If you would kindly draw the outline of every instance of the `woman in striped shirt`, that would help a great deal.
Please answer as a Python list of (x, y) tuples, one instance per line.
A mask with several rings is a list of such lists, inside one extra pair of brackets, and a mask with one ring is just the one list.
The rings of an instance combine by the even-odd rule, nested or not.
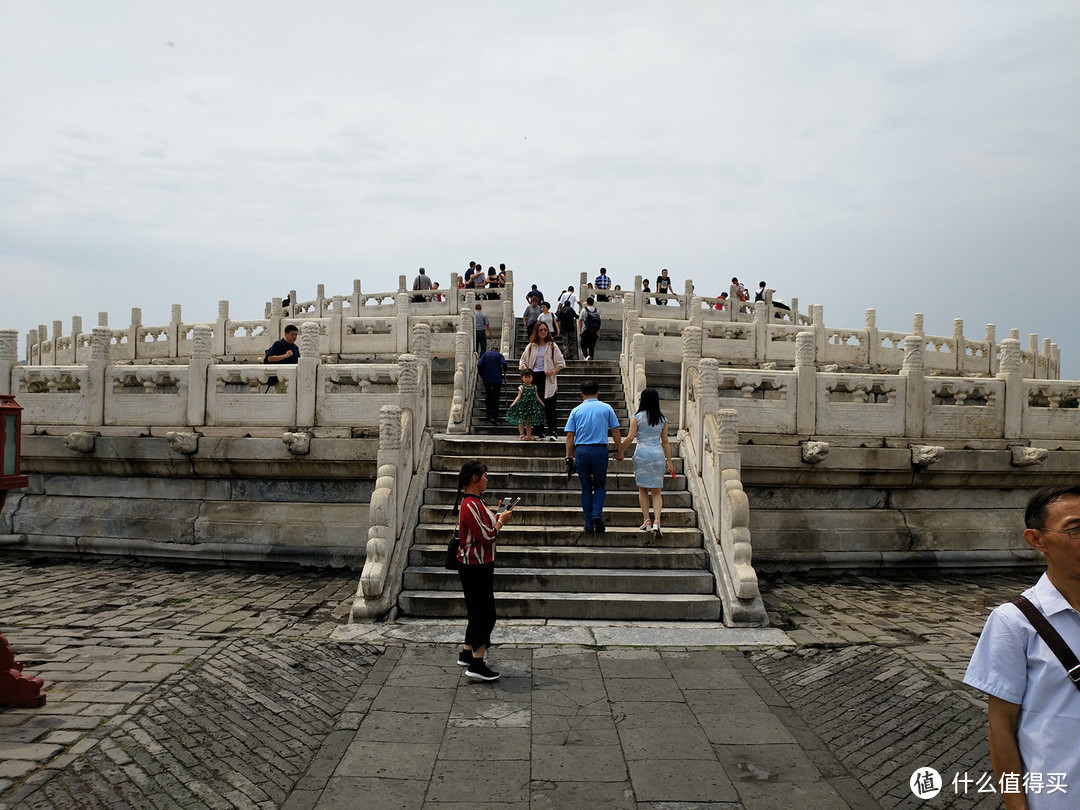
[(458, 573), (466, 604), (468, 619), (464, 642), (457, 664), (467, 667), (465, 675), (472, 680), (495, 681), (500, 675), (485, 665), (484, 657), (497, 616), (495, 607), (494, 584), (495, 539), (499, 531), (510, 520), (512, 509), (494, 514), (480, 498), (487, 488), (487, 466), (478, 460), (465, 462), (459, 473), (455, 509), (459, 516)]

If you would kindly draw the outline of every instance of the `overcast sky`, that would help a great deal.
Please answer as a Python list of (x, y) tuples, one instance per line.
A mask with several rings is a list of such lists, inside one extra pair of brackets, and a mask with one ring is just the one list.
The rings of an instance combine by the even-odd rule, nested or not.
[(718, 294), (733, 275), (825, 307), (826, 324), (859, 328), (867, 307), (877, 308), (880, 329), (909, 330), (913, 312), (924, 312), (927, 332), (950, 335), (953, 318), (963, 317), (968, 337), (981, 339), (986, 323), (1050, 338), (1061, 345), (1064, 377), (1080, 378), (1080, 321), (1075, 300), (1080, 260), (1080, 4), (1074, 1), (934, 2), (628, 2), (268, 2), (109, 2), (0, 2), (0, 328), (28, 329), (79, 313), (90, 328), (104, 309), (120, 327), (138, 305), (147, 324), (168, 323), (171, 303), (183, 304), (185, 321), (212, 320), (223, 297), (235, 318), (262, 317), (263, 302), (294, 287), (309, 299), (321, 281), (329, 294), (349, 294), (356, 277), (367, 291), (390, 290), (421, 266), (443, 283), (472, 259), (513, 268), (519, 281), (554, 292), (604, 264), (617, 284), (668, 268), (678, 287), (692, 277), (700, 294)]

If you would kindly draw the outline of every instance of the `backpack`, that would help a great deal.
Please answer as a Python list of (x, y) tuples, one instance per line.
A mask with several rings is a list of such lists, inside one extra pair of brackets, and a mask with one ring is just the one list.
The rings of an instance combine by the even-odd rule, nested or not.
[(594, 309), (585, 308), (582, 314), (582, 323), (585, 329), (592, 332), (598, 332), (601, 325), (601, 318), (598, 312)]

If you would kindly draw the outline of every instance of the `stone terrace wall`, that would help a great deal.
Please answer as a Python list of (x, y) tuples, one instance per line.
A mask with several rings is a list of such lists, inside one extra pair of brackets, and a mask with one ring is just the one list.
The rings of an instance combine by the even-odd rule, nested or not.
[[(717, 413), (734, 413), (738, 426), (742, 484), (748, 498), (753, 566), (759, 570), (826, 570), (895, 568), (1006, 567), (1038, 564), (1039, 558), (1020, 538), (1023, 503), (1038, 486), (1073, 479), (1080, 466), (1080, 382), (1056, 379), (1060, 354), (1047, 340), (1041, 356), (1023, 351), (1016, 336), (997, 343), (991, 337), (973, 349), (959, 327), (952, 340), (913, 333), (890, 333), (895, 347), (882, 346), (874, 364), (867, 363), (883, 333), (875, 332), (872, 312), (854, 342), (842, 339), (853, 330), (827, 330), (818, 307), (810, 317), (784, 312), (788, 324), (771, 324), (768, 303), (726, 311), (706, 310), (699, 298), (679, 297), (681, 308), (652, 304), (639, 307), (632, 293), (620, 302), (625, 309), (623, 375), (630, 407), (646, 385), (678, 379), (680, 428), (690, 440), (681, 445), (697, 454), (689, 467), (706, 471), (716, 443), (704, 425)], [(949, 347), (946, 353), (925, 350), (927, 343)], [(772, 340), (769, 335), (782, 333), (794, 339)]]

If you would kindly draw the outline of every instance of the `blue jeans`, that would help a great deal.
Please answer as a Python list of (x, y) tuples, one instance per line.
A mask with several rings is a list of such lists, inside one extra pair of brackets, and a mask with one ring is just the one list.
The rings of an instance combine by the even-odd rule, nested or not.
[(609, 455), (607, 445), (592, 444), (576, 446), (575, 461), (582, 489), (581, 500), (586, 530), (592, 530), (594, 519), (601, 517), (606, 495), (606, 478)]

